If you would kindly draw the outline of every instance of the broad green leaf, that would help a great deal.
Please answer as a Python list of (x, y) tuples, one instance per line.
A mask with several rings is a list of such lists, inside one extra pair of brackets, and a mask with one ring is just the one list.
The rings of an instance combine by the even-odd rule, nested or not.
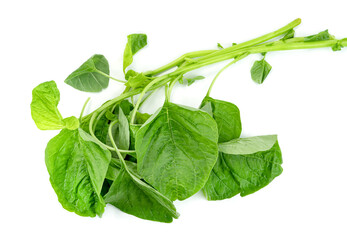
[(326, 40), (330, 40), (335, 39), (332, 35), (329, 34), (328, 30), (324, 30), (326, 31), (319, 32), (319, 33), (314, 35), (308, 36), (304, 38), (304, 42), (322, 41)]
[(127, 213), (138, 217), (144, 219), (162, 222), (172, 222), (173, 218), (178, 218), (179, 214), (176, 212), (176, 208), (171, 201), (156, 190), (130, 173), (126, 169), (122, 168), (114, 181), (105, 197), (105, 202), (113, 205), (123, 211)]
[(264, 58), (262, 60), (256, 61), (254, 63), (251, 69), (251, 77), (253, 81), (259, 84), (262, 84), (270, 72), (272, 68), (270, 64), (267, 62), (266, 62)]
[(219, 137), (218, 141), (219, 143), (224, 142), (230, 141), (232, 139), (239, 138), (241, 134), (242, 128), (240, 116), (240, 112), (237, 106), (229, 102), (219, 100), (209, 97), (205, 97), (200, 107), (203, 110), (209, 113), (215, 120), (217, 124)]
[(282, 173), (282, 158), (281, 151), (275, 136), (262, 136), (259, 137), (248, 139), (233, 140), (229, 142), (228, 152), (232, 152), (236, 154), (229, 154), (221, 152), (205, 186), (204, 185), (203, 191), (208, 200), (220, 200), (232, 197), (240, 193), (241, 196), (245, 196), (259, 190), (267, 185), (276, 177)]
[(266, 151), (268, 150), (276, 143), (277, 139), (277, 135), (266, 135), (264, 136), (260, 136), (244, 138), (240, 138), (234, 139), (228, 142), (222, 143), (219, 144), (219, 151), (228, 154), (238, 155), (243, 154), (252, 154), (258, 152)]
[(286, 40), (294, 37), (295, 33), (295, 30), (294, 29), (290, 29), (283, 37), (282, 40)]
[(132, 34), (127, 36), (128, 41), (126, 45), (123, 57), (123, 71), (125, 74), (125, 70), (133, 61), (133, 55), (134, 55), (141, 49), (147, 45), (147, 35), (145, 34)]
[(72, 73), (66, 78), (65, 83), (79, 90), (87, 92), (99, 92), (104, 89), (108, 87), (109, 81), (109, 65), (107, 59), (102, 55), (95, 54), (85, 62), (76, 70)]
[(217, 125), (213, 118), (207, 113), (197, 109), (166, 102), (162, 108), (149, 118), (143, 126), (138, 131), (136, 135), (135, 149), (136, 149), (139, 174), (148, 182), (171, 200), (183, 200), (191, 196), (200, 190), (204, 185), (212, 168), (216, 161), (218, 153), (217, 144), (218, 138)]
[(142, 88), (149, 84), (150, 83), (150, 79), (143, 74), (144, 73), (140, 73), (134, 76), (130, 76), (128, 79), (128, 81), (125, 85), (125, 86), (130, 87), (134, 89), (138, 88)]
[(32, 92), (31, 113), (33, 119), (37, 127), (42, 130), (57, 130), (61, 129), (66, 128), (73, 130), (79, 127), (79, 123), (78, 119), (72, 116), (64, 119), (61, 115), (57, 107), (60, 100), (60, 93), (54, 81), (49, 81), (40, 84), (34, 88)]
[(45, 160), (51, 183), (58, 197), (59, 201), (65, 209), (76, 213), (82, 216), (88, 216), (93, 217), (97, 215), (101, 216), (104, 210), (105, 204), (103, 199), (100, 194), (103, 183), (107, 172), (111, 157), (110, 152), (92, 141), (92, 137), (81, 129), (71, 130), (63, 129), (57, 136), (50, 140), (46, 148), (45, 155)]
[(136, 124), (144, 124), (151, 116), (151, 114), (146, 113), (136, 112), (135, 121)]

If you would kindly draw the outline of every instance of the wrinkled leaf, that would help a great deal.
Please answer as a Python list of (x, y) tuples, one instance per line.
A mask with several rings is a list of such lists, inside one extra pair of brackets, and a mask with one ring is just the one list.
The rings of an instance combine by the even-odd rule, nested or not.
[(109, 81), (109, 77), (105, 75), (109, 75), (109, 65), (107, 59), (102, 55), (95, 54), (85, 62), (76, 70), (68, 76), (65, 82), (76, 89), (87, 92), (99, 92), (104, 89), (108, 87)]
[(148, 182), (171, 200), (183, 200), (191, 196), (200, 190), (204, 185), (212, 168), (216, 161), (218, 153), (217, 144), (218, 138), (216, 121), (207, 113), (197, 109), (166, 102), (162, 108), (149, 118), (143, 126), (137, 131), (135, 146), (137, 156), (139, 174)]
[(42, 130), (57, 130), (61, 129), (66, 128), (73, 130), (79, 127), (79, 122), (77, 118), (72, 116), (64, 119), (61, 115), (57, 107), (60, 100), (60, 93), (54, 81), (49, 81), (40, 84), (34, 88), (32, 92), (31, 113), (33, 119), (37, 127)]
[(59, 201), (65, 209), (76, 213), (82, 216), (88, 216), (93, 217), (97, 215), (101, 216), (104, 210), (105, 204), (103, 199), (100, 194), (109, 164), (111, 157), (111, 153), (94, 142), (92, 137), (81, 129), (72, 130), (63, 129), (57, 136), (50, 140), (46, 148), (45, 155), (45, 160), (51, 183), (58, 197)]
[(205, 111), (209, 113), (215, 120), (217, 124), (219, 137), (218, 139), (218, 143), (230, 141), (232, 139), (239, 138), (241, 134), (242, 128), (240, 116), (240, 112), (237, 106), (229, 102), (219, 100), (209, 97), (205, 97), (202, 102), (200, 108)]
[(256, 61), (254, 63), (251, 69), (251, 77), (253, 81), (259, 84), (262, 84), (270, 72), (272, 68), (270, 64), (267, 62), (266, 62), (264, 58), (262, 60)]
[(116, 178), (105, 197), (105, 202), (113, 205), (124, 212), (138, 217), (144, 219), (162, 222), (172, 222), (173, 218), (178, 218), (178, 214), (175, 207), (172, 202), (153, 188), (130, 173), (126, 169), (122, 168)]
[(230, 144), (227, 148), (231, 152), (236, 154), (229, 154), (221, 152), (220, 151), (218, 159), (203, 190), (204, 193), (208, 200), (220, 200), (232, 197), (240, 193), (241, 197), (255, 192), (269, 184), (273, 179), (282, 173), (282, 157), (280, 148), (278, 144), (276, 136), (262, 136), (253, 138), (234, 140), (224, 144), (225, 145)]
[(145, 34), (132, 34), (127, 36), (128, 41), (126, 45), (123, 57), (123, 71), (125, 74), (125, 70), (133, 61), (133, 56), (141, 49), (147, 45), (147, 35)]

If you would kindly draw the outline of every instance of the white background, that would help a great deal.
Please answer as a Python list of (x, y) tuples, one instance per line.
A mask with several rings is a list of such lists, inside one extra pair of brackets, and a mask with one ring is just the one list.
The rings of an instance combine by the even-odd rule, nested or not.
[[(257, 55), (248, 57), (225, 71), (214, 86), (211, 97), (233, 102), (239, 106), (243, 123), (243, 136), (251, 136), (278, 133), (283, 155), (283, 174), (261, 191), (243, 198), (238, 196), (228, 200), (209, 202), (199, 193), (184, 202), (175, 202), (181, 217), (170, 224), (158, 223), (139, 219), (108, 205), (102, 218), (85, 218), (66, 211), (61, 207), (51, 186), (44, 162), (44, 151), (47, 141), (58, 132), (52, 131), (38, 131), (30, 115), (31, 89), (43, 81), (55, 80), (61, 92), (60, 110), (63, 116), (78, 115), (87, 96), (93, 97), (88, 111), (99, 106), (102, 102), (119, 94), (124, 87), (113, 81), (108, 89), (99, 94), (82, 93), (63, 83), (64, 79), (83, 62), (96, 52), (106, 56), (111, 66), (111, 75), (122, 79), (122, 57), (127, 35), (133, 33), (147, 33), (149, 46), (136, 55), (133, 67), (139, 71), (154, 69), (189, 51), (215, 48), (217, 41), (228, 47), (232, 42), (242, 42), (279, 28), (298, 17), (302, 18), (302, 24), (297, 29), (297, 36), (308, 35), (327, 29), (338, 38), (347, 37), (347, 18), (345, 1), (217, 1), (101, 1), (19, 1), (13, 0), (0, 2), (0, 55), (1, 153), (0, 182), (1, 186), (0, 211), (2, 221), (0, 239), (243, 239), (346, 239), (347, 211), (346, 178), (347, 162), (346, 152), (347, 118), (346, 111), (347, 93), (346, 65), (347, 61), (347, 48), (337, 53), (327, 49), (269, 53), (266, 60), (274, 67), (263, 85), (257, 85), (250, 79), (250, 68), (254, 60), (261, 58)], [(222, 63), (196, 71), (207, 78), (189, 87), (178, 87), (173, 90), (172, 102), (198, 107), (214, 75), (226, 63)], [(160, 91), (142, 111), (152, 112), (162, 104), (163, 97)]]

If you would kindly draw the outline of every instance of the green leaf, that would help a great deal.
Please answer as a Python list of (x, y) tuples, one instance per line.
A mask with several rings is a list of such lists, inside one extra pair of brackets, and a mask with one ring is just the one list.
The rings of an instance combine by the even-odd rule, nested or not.
[(333, 51), (339, 51), (344, 47), (341, 43), (341, 41), (338, 41), (332, 48)]
[(140, 73), (134, 76), (129, 76), (128, 81), (125, 85), (134, 89), (138, 88), (142, 88), (149, 84), (150, 83), (150, 79), (143, 74), (144, 73)]
[(217, 145), (218, 135), (216, 121), (207, 113), (197, 109), (166, 102), (162, 108), (149, 118), (143, 126), (137, 131), (135, 146), (137, 157), (139, 174), (148, 182), (171, 200), (183, 200), (191, 196), (200, 190), (204, 185), (212, 168), (216, 161), (218, 153)]
[(102, 55), (95, 54), (85, 62), (76, 70), (68, 76), (65, 82), (76, 89), (87, 92), (99, 92), (104, 89), (108, 87), (109, 81), (109, 65), (107, 59)]
[(74, 212), (82, 216), (88, 216), (93, 217), (97, 215), (101, 216), (104, 210), (105, 204), (103, 199), (100, 194), (101, 190), (108, 168), (111, 157), (111, 153), (94, 142), (92, 137), (81, 129), (71, 130), (63, 129), (57, 136), (50, 140), (46, 148), (45, 155), (45, 160), (51, 183), (58, 197), (59, 201), (66, 210)]
[(224, 150), (231, 153), (230, 154), (221, 152), (206, 184), (203, 189), (203, 192), (208, 200), (220, 200), (232, 197), (240, 193), (241, 196), (245, 196), (259, 190), (269, 184), (275, 177), (279, 176), (282, 172), (281, 163), (282, 165), (282, 157), (280, 148), (278, 144), (276, 136), (271, 136), (262, 136), (258, 137), (233, 140), (227, 143), (220, 144), (219, 146), (224, 145)]
[(128, 41), (126, 45), (123, 57), (123, 71), (125, 74), (125, 70), (133, 61), (133, 56), (141, 49), (147, 45), (147, 35), (145, 34), (132, 34), (127, 36)]
[(151, 114), (146, 113), (136, 112), (135, 123), (138, 124), (144, 124), (151, 116)]
[(270, 64), (266, 62), (264, 58), (262, 59), (263, 60), (255, 61), (251, 69), (251, 77), (253, 81), (259, 84), (262, 84), (268, 75), (272, 68)]
[(331, 35), (329, 34), (328, 30), (326, 30), (321, 32), (320, 32), (317, 34), (305, 37), (304, 38), (304, 42), (323, 41), (325, 40), (329, 40), (336, 39)]
[(31, 112), (32, 118), (39, 129), (44, 130), (57, 130), (61, 129), (66, 128), (73, 130), (79, 127), (79, 123), (78, 119), (72, 116), (64, 119), (61, 115), (57, 107), (60, 100), (60, 93), (54, 81), (49, 81), (40, 84), (33, 89), (32, 93)]
[(200, 108), (210, 114), (215, 120), (217, 124), (219, 137), (218, 139), (218, 143), (230, 141), (232, 139), (239, 138), (241, 134), (242, 128), (240, 116), (240, 112), (237, 106), (229, 102), (219, 100), (209, 97), (205, 97), (202, 102)]
[(294, 29), (290, 29), (283, 37), (282, 40), (286, 40), (294, 37), (295, 33), (295, 30)]
[(119, 144), (118, 146), (120, 149), (127, 150), (129, 149), (130, 141), (130, 136), (129, 123), (127, 118), (124, 114), (121, 107), (120, 109), (119, 107), (119, 118), (118, 116), (119, 124), (119, 128), (118, 132), (117, 137), (119, 140)]
[(234, 139), (228, 142), (218, 144), (219, 150), (219, 151), (224, 153), (236, 155), (245, 154), (252, 154), (257, 152), (266, 151), (268, 150), (276, 143), (277, 139), (277, 135), (267, 135), (263, 136), (259, 136), (255, 137), (243, 138)]
[(114, 181), (105, 197), (105, 202), (113, 205), (123, 211), (127, 213), (138, 217), (144, 219), (162, 222), (172, 222), (173, 218), (178, 218), (179, 215), (176, 211), (176, 209), (172, 202), (153, 188), (130, 173), (126, 169), (122, 168)]

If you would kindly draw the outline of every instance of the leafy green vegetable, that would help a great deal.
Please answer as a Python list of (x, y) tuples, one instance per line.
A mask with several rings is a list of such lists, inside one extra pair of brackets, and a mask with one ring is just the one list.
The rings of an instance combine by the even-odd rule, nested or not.
[(171, 201), (147, 184), (134, 176), (124, 168), (122, 168), (117, 176), (105, 198), (106, 203), (109, 203), (123, 211), (143, 219), (145, 219), (162, 222), (172, 222), (172, 218), (178, 218), (178, 214), (175, 207)]
[(312, 35), (305, 37), (304, 38), (304, 42), (308, 42), (319, 41), (330, 40), (335, 38), (333, 36), (329, 34), (328, 30), (324, 30), (326, 31), (319, 32), (318, 34)]
[(141, 49), (147, 45), (147, 35), (145, 34), (132, 34), (127, 36), (128, 40), (128, 41), (125, 48), (123, 59), (123, 72), (125, 72), (125, 70), (133, 61), (133, 56)]
[(272, 68), (270, 64), (264, 60), (266, 59), (265, 58), (261, 59), (263, 60), (255, 61), (251, 69), (251, 77), (253, 81), (259, 84), (262, 84), (270, 72)]
[(242, 197), (255, 192), (269, 184), (273, 179), (282, 173), (281, 162), (282, 164), (282, 155), (275, 135), (271, 135), (269, 136), (264, 136), (249, 138), (231, 140), (230, 142), (219, 144), (220, 153), (216, 164), (213, 169), (207, 182), (203, 189), (203, 191), (208, 200), (220, 200), (233, 197), (239, 193)]
[(69, 130), (63, 129), (57, 136), (50, 140), (46, 148), (45, 156), (45, 160), (51, 183), (58, 197), (59, 201), (65, 209), (76, 213), (82, 216), (88, 216), (93, 217), (97, 215), (101, 216), (104, 210), (105, 204), (103, 199), (100, 194), (101, 190), (108, 168), (111, 156), (110, 152), (96, 144), (91, 136), (81, 129)]
[(139, 130), (136, 135), (135, 147), (138, 159), (138, 169), (139, 173), (148, 182), (171, 200), (183, 200), (191, 196), (201, 189), (204, 185), (212, 168), (216, 161), (218, 152), (217, 145), (218, 136), (216, 123), (210, 115), (202, 111), (184, 106), (180, 106), (172, 103), (166, 102), (162, 108), (148, 120)]
[(48, 81), (40, 84), (34, 88), (32, 92), (31, 113), (33, 119), (37, 127), (41, 130), (57, 130), (65, 128), (73, 130), (79, 127), (79, 121), (74, 116), (63, 119), (57, 107), (60, 100), (60, 93), (54, 81)]
[(240, 116), (240, 112), (237, 106), (229, 102), (219, 100), (209, 97), (205, 97), (202, 102), (200, 108), (205, 111), (209, 113), (215, 120), (217, 124), (218, 128), (218, 135), (219, 133), (218, 141), (219, 143), (228, 141), (232, 139), (240, 137), (242, 129), (241, 121)]
[[(63, 207), (82, 216), (101, 216), (105, 206), (105, 201), (125, 212), (144, 219), (162, 222), (170, 222), (179, 216), (172, 202), (177, 199), (184, 200), (202, 189), (208, 200), (217, 200), (229, 198), (238, 194), (245, 196), (255, 192), (267, 185), (282, 172), (282, 157), (276, 135), (272, 135), (247, 138), (240, 138), (241, 124), (239, 109), (232, 103), (211, 98), (210, 94), (216, 80), (224, 70), (251, 54), (262, 54), (262, 60), (255, 62), (251, 70), (251, 78), (261, 85), (271, 70), (271, 66), (264, 59), (268, 52), (286, 50), (320, 48), (326, 47), (338, 51), (347, 45), (347, 38), (336, 39), (326, 31), (306, 37), (294, 37), (295, 33), (294, 28), (300, 24), (300, 18), (275, 31), (245, 42), (226, 47), (217, 44), (219, 50), (203, 50), (186, 53), (171, 62), (153, 70), (142, 72), (127, 69), (133, 61), (133, 56), (147, 44), (147, 36), (143, 34), (129, 34), (123, 57), (123, 71), (127, 81), (119, 80), (109, 76), (109, 64), (103, 55), (94, 55), (64, 81), (81, 91), (98, 92), (107, 87), (110, 79), (125, 83), (125, 90), (84, 117), (84, 111), (89, 99), (85, 103), (78, 119), (74, 117), (63, 118), (57, 108), (60, 98), (60, 94), (54, 81), (42, 83), (34, 89), (31, 107), (32, 117), (39, 129), (48, 130), (64, 129), (49, 142), (46, 149), (46, 163), (52, 185)], [(204, 76), (188, 77), (191, 72), (205, 66), (227, 60), (230, 61), (214, 77), (199, 109), (178, 105), (170, 102), (171, 93), (176, 83), (191, 85)], [(141, 105), (150, 99), (150, 95), (157, 90), (165, 87), (165, 104), (152, 115), (140, 112)]]
[(99, 92), (104, 89), (108, 87), (109, 81), (109, 65), (107, 59), (102, 55), (95, 54), (85, 62), (76, 70), (72, 73), (66, 78), (65, 83), (79, 90), (87, 92)]

